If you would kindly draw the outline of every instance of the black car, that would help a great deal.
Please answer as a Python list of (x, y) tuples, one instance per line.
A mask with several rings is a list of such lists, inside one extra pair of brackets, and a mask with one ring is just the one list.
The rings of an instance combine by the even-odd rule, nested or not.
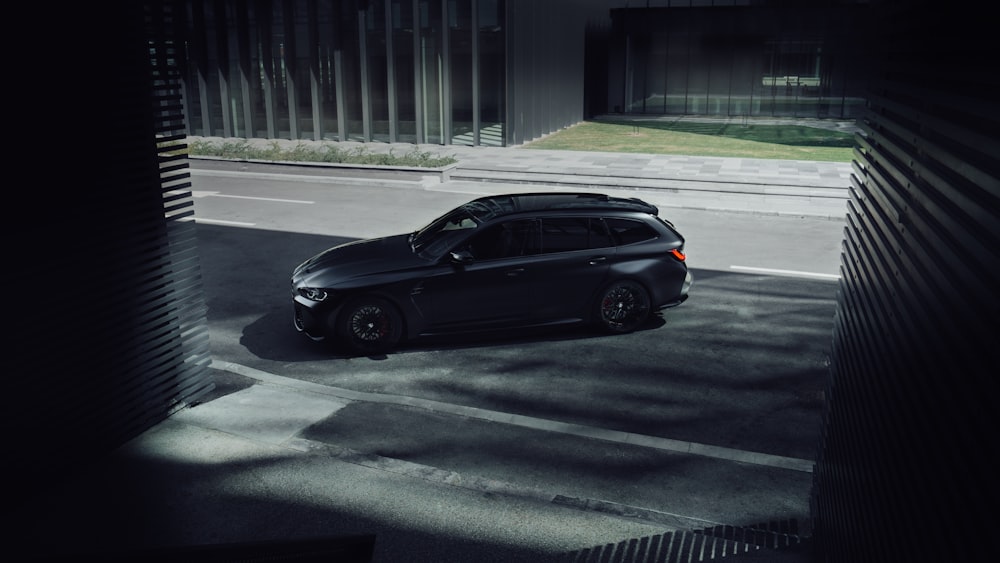
[(658, 216), (658, 208), (639, 199), (588, 193), (534, 193), (482, 197), (456, 208), (416, 232), (348, 243), (327, 250), (298, 265), (291, 276), (295, 327), (315, 339), (335, 338), (361, 354), (386, 351), (402, 340), (425, 335), (582, 322), (595, 323), (612, 332), (630, 332), (642, 324), (653, 311), (678, 305), (686, 299), (692, 281), (685, 262), (684, 239), (673, 225)]

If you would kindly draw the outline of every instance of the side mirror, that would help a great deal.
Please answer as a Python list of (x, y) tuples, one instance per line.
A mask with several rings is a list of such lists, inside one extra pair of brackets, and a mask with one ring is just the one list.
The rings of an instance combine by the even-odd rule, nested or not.
[(465, 250), (461, 250), (457, 251), (453, 251), (449, 253), (450, 260), (453, 264), (460, 265), (464, 265), (472, 263), (474, 259), (473, 255), (469, 251)]

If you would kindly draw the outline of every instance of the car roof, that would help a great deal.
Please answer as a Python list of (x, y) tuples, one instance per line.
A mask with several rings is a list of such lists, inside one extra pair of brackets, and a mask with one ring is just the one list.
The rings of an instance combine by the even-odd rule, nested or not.
[(614, 197), (599, 193), (567, 192), (553, 192), (551, 193), (531, 193), (496, 195), (478, 198), (464, 205), (476, 214), (483, 213), (493, 218), (518, 213), (560, 210), (600, 211), (605, 210), (640, 212), (654, 215), (658, 215), (658, 207), (637, 198), (628, 198)]

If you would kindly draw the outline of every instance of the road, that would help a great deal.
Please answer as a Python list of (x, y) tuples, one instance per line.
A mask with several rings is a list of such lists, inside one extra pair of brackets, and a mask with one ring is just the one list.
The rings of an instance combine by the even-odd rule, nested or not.
[[(483, 184), (481, 192), (450, 189), (448, 183), (431, 186), (305, 182), (266, 177), (196, 174), (193, 183), (212, 351), (217, 362), (359, 393), (378, 400), (355, 400), (305, 432), (307, 439), (501, 483), (518, 490), (546, 490), (568, 500), (591, 499), (628, 509), (664, 526), (692, 526), (699, 522), (737, 525), (808, 516), (809, 468), (817, 445), (835, 302), (842, 225), (834, 221), (669, 208), (669, 194), (629, 192), (657, 205), (687, 238), (688, 261), (695, 280), (690, 299), (632, 335), (604, 336), (578, 329), (417, 341), (383, 357), (344, 358), (292, 330), (288, 278), (293, 266), (320, 250), (349, 240), (408, 232), (480, 193), (504, 191), (503, 184)], [(456, 416), (471, 407), (483, 416)]]

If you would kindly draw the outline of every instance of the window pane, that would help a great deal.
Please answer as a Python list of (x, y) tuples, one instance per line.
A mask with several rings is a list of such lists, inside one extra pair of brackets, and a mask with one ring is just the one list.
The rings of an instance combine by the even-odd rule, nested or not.
[(502, 106), (503, 108), (504, 73), (504, 51), (503, 8), (501, 0), (478, 0), (479, 60), (473, 63), (479, 65), (480, 133), (480, 145), (489, 146), (500, 146), (504, 145)]
[(478, 260), (488, 260), (539, 254), (537, 221), (531, 220), (522, 220), (520, 221), (512, 221), (491, 227), (472, 238), (467, 249)]
[(365, 13), (364, 34), (366, 45), (367, 60), (365, 61), (367, 73), (369, 104), (371, 114), (369, 126), (372, 140), (385, 142), (390, 142), (389, 127), (388, 72), (386, 45), (385, 12), (385, 6), (383, 2), (370, 2)]
[(689, 44), (692, 38), (687, 32), (673, 32), (667, 38), (666, 67), (666, 94), (665, 113), (680, 114), (685, 113), (687, 91), (688, 85), (688, 56)]
[(336, 49), (335, 45), (336, 21), (332, 6), (327, 3), (317, 3), (318, 21), (318, 53), (320, 92), (322, 139), (327, 140), (339, 140), (337, 105), (336, 100), (336, 76), (337, 72), (335, 55)]
[(286, 65), (292, 66), (289, 72), (289, 115), (290, 120), (294, 117), (294, 123), (289, 121), (290, 127), (295, 126), (289, 138), (314, 139), (312, 112), (313, 108), (312, 91), (310, 87), (310, 50), (309, 13), (305, 2), (299, 0), (292, 5), (292, 20), (293, 37), (287, 38), (286, 53)]
[(547, 253), (604, 248), (614, 246), (614, 242), (607, 226), (603, 220), (583, 218), (549, 218), (543, 220), (543, 230), (542, 243), (543, 251)]
[(340, 59), (341, 73), (339, 77), (342, 81), (341, 88), (343, 99), (343, 115), (339, 116), (346, 126), (346, 140), (365, 141), (362, 104), (363, 87), (361, 79), (360, 41), (358, 15), (355, 4), (351, 2), (338, 2), (338, 28), (336, 32), (337, 45), (334, 59)]
[(590, 224), (590, 248), (595, 249), (613, 247), (615, 243), (607, 225), (604, 220), (596, 219), (591, 219)]
[(450, 61), (450, 84), (452, 131), (452, 145), (474, 145), (473, 124), (472, 74), (473, 75), (472, 17), (470, 0), (448, 1)]
[(421, 67), (420, 85), (425, 132), (423, 142), (430, 143), (442, 143), (443, 113), (441, 91), (443, 56), (441, 49), (442, 32), (441, 21), (442, 17), (440, 0), (421, 0), (418, 5), (419, 10), (420, 36), (419, 58)]
[(646, 68), (646, 95), (644, 113), (662, 113), (665, 107), (666, 93), (667, 42), (668, 38), (666, 33), (658, 33), (654, 32), (651, 39), (649, 61)]
[(605, 220), (611, 232), (612, 237), (617, 245), (625, 245), (657, 238), (658, 234), (653, 228), (643, 222), (626, 219), (614, 218)]
[(397, 118), (397, 141), (402, 142), (416, 143), (416, 115), (414, 55), (414, 31), (413, 2), (409, 0), (393, 0), (391, 7), (391, 22), (392, 28), (394, 71)]

